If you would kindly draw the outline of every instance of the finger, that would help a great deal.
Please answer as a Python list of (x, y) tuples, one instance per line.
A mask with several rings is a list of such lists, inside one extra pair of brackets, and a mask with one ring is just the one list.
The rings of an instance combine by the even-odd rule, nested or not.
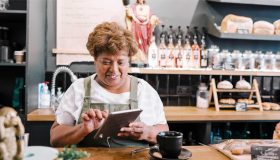
[(145, 124), (141, 122), (133, 122), (129, 124), (129, 127), (142, 128), (146, 125)]
[(109, 111), (108, 110), (104, 110), (103, 112), (102, 110), (102, 114), (103, 118), (107, 118), (109, 114)]
[(133, 132), (137, 133), (141, 133), (139, 134), (143, 133), (143, 128), (133, 128)]
[(123, 127), (119, 130), (122, 132), (132, 132), (132, 128), (130, 127)]
[(120, 134), (119, 132), (117, 136), (126, 137), (130, 136), (131, 135), (127, 132), (121, 132)]
[(82, 119), (86, 121), (90, 120), (89, 116), (85, 113), (82, 113)]
[(94, 119), (96, 116), (96, 114), (93, 109), (90, 109), (86, 112), (90, 118)]
[(95, 109), (94, 111), (96, 116), (96, 118), (100, 119), (99, 120), (103, 119), (103, 117), (101, 111), (99, 109)]
[(117, 136), (126, 137), (131, 137), (135, 139), (140, 139), (138, 138), (142, 135), (141, 134), (132, 132), (120, 132), (120, 134), (119, 132)]

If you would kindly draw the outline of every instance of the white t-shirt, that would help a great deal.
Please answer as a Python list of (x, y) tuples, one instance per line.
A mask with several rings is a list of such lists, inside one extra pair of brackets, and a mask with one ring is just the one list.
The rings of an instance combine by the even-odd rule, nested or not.
[[(137, 94), (138, 100), (138, 108), (143, 110), (140, 115), (140, 121), (143, 122), (147, 125), (166, 124), (166, 120), (162, 102), (158, 94), (151, 85), (142, 79), (138, 78), (139, 83), (138, 84), (138, 90)], [(57, 123), (61, 124), (70, 125), (75, 125), (79, 118), (82, 109), (84, 96), (85, 96), (84, 83), (84, 78), (80, 78), (71, 85), (67, 90), (64, 95), (56, 112), (56, 119)], [(129, 104), (130, 92), (126, 92), (119, 94), (112, 93), (108, 91), (98, 84), (94, 79), (95, 75), (91, 75), (91, 89), (90, 93), (91, 97), (91, 103), (100, 103), (123, 104)]]

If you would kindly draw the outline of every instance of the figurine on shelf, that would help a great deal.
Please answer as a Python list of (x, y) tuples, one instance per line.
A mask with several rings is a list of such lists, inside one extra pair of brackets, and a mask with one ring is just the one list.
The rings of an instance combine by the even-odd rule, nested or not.
[(14, 109), (7, 107), (3, 107), (0, 111), (0, 159), (2, 160), (21, 159), (23, 158), (24, 138), (24, 127), (18, 115), (17, 117), (17, 113)]
[(157, 16), (153, 15), (152, 14), (150, 7), (146, 4), (146, 0), (136, 0), (136, 3), (126, 8), (126, 24), (128, 29), (131, 30), (134, 35), (134, 36), (137, 41), (139, 49), (138, 53), (133, 57), (132, 56), (131, 62), (134, 63), (147, 63), (148, 57), (148, 49), (151, 42), (152, 35), (154, 27), (160, 23), (159, 19)]
[(9, 9), (8, 8), (9, 4), (9, 0), (0, 0), (0, 9), (1, 11)]

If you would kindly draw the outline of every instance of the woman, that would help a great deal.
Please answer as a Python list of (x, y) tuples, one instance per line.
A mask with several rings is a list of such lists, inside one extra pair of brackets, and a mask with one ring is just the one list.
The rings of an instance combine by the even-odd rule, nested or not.
[[(62, 100), (56, 112), (56, 120), (51, 128), (51, 134), (50, 141), (53, 146), (60, 147), (71, 144), (78, 144), (82, 146), (104, 146), (111, 147), (147, 145), (149, 143), (156, 143), (156, 136), (158, 132), (165, 131), (169, 129), (166, 121), (162, 103), (156, 91), (144, 80), (128, 75), (129, 63), (129, 58), (137, 52), (137, 44), (134, 39), (132, 33), (115, 23), (105, 22), (96, 26), (93, 32), (89, 34), (87, 45), (89, 52), (95, 59), (96, 74), (86, 78), (75, 81), (69, 88), (64, 95)], [(128, 127), (123, 127), (117, 137), (113, 137), (109, 139), (93, 140), (93, 137), (96, 131), (102, 124), (108, 115), (109, 112), (113, 111), (139, 108), (143, 110), (140, 116), (140, 122), (136, 122), (130, 123)]]

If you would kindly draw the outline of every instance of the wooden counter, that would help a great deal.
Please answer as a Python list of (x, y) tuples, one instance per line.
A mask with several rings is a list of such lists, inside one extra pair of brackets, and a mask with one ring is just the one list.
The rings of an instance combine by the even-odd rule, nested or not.
[[(121, 160), (132, 160), (130, 159), (137, 160), (149, 160), (150, 158), (148, 151), (141, 152), (133, 155), (131, 153), (132, 149), (133, 150), (137, 148), (79, 148), (79, 149), (86, 151), (92, 155), (88, 158), (82, 159), (84, 160), (97, 159), (95, 160), (103, 159), (114, 160), (112, 159)], [(192, 152), (192, 158), (189, 160), (205, 160), (209, 159), (218, 160), (229, 160), (229, 158), (213, 148), (206, 146), (187, 146), (183, 148), (186, 148)]]
[(266, 70), (268, 71), (255, 70), (216, 70), (200, 68), (201, 69), (191, 69), (173, 68), (138, 68), (132, 67), (129, 69), (129, 73), (138, 74), (167, 74), (186, 75), (216, 75), (243, 76), (280, 76), (280, 71), (278, 70)]
[[(263, 111), (263, 112), (256, 110), (252, 110), (244, 112), (237, 112), (233, 110), (220, 110), (218, 113), (214, 108), (204, 109), (198, 109), (195, 107), (190, 107), (170, 106), (168, 107), (164, 107), (164, 108), (166, 115), (167, 121), (172, 122), (199, 122), (208, 121), (206, 122), (215, 121), (280, 121), (280, 111)], [(54, 121), (55, 119), (54, 112), (50, 109), (36, 109), (27, 115), (27, 121)]]

